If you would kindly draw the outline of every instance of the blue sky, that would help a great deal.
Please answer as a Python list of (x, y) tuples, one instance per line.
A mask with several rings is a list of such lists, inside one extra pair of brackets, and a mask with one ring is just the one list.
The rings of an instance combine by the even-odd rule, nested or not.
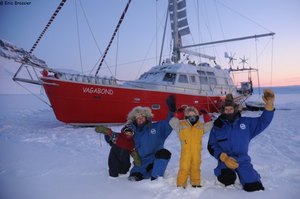
[[(186, 37), (184, 41), (197, 43), (265, 33), (272, 31), (276, 33), (273, 44), (273, 67), (271, 63), (272, 42), (271, 38), (232, 43), (202, 48), (201, 52), (216, 55), (218, 64), (227, 65), (227, 60), (224, 59), (224, 52), (233, 53), (237, 59), (244, 56), (249, 59), (248, 63), (252, 66), (259, 68), (261, 83), (265, 85), (285, 85), (300, 84), (299, 54), (300, 50), (300, 1), (295, 0), (187, 0), (189, 22), (193, 36)], [(118, 79), (134, 79), (157, 63), (156, 57), (159, 53), (167, 0), (133, 0), (121, 28), (119, 36), (114, 42), (106, 60), (107, 65), (114, 66), (110, 68), (113, 75), (117, 74)], [(36, 56), (46, 61), (50, 67), (59, 68), (66, 68), (89, 73), (100, 58), (100, 54), (87, 25), (80, 5), (80, 1), (68, 0), (63, 8), (34, 52)], [(15, 3), (9, 0), (5, 1), (0, 0), (0, 28), (0, 38), (11, 42), (20, 47), (29, 50), (48, 21), (50, 17), (61, 0), (28, 0), (19, 2), (29, 2), (31, 5), (5, 5), (5, 2)], [(105, 49), (114, 29), (127, 1), (123, 0), (91, 0), (87, 1), (81, 0), (82, 5), (86, 13), (89, 23), (101, 52)], [(80, 63), (78, 36), (76, 25), (76, 3), (78, 10), (78, 20), (83, 68)], [(164, 56), (168, 56), (170, 45), (170, 36), (168, 35), (166, 40)], [(109, 71), (104, 65), (101, 74), (111, 76)], [(114, 65), (119, 64), (116, 72)], [(240, 64), (238, 59), (235, 64)]]

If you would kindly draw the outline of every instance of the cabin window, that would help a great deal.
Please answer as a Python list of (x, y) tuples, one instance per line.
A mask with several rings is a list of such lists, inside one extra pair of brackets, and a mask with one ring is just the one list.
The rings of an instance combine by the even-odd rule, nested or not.
[(192, 84), (196, 84), (196, 77), (194, 76), (190, 76), (190, 81)]
[(199, 66), (206, 67), (210, 67), (210, 64), (208, 63), (199, 63)]
[(216, 77), (214, 73), (215, 72), (207, 72), (208, 79), (210, 84), (216, 85), (217, 83)]
[(200, 76), (200, 83), (203, 84), (208, 84), (208, 79), (205, 75), (205, 77)]
[(207, 76), (213, 76), (211, 77), (215, 76), (214, 72), (207, 72)]
[(179, 75), (178, 82), (183, 83), (188, 83), (188, 80), (187, 75)]
[(166, 73), (163, 79), (163, 81), (174, 83), (175, 82), (176, 74), (174, 73)]
[(200, 76), (206, 76), (206, 75), (205, 71), (197, 70), (197, 72), (198, 72)]
[(160, 109), (160, 105), (158, 104), (152, 104), (151, 107), (152, 110), (159, 110)]
[(200, 83), (203, 84), (208, 84), (208, 79), (206, 75), (205, 71), (202, 71), (198, 70), (197, 72), (199, 73), (200, 77), (199, 76), (200, 80)]

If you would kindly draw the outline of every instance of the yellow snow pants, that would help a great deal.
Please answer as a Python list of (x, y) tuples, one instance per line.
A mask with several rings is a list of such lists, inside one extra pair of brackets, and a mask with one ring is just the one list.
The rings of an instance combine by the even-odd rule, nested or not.
[(186, 120), (180, 120), (180, 129), (179, 136), (181, 143), (181, 154), (180, 158), (179, 169), (177, 177), (177, 187), (186, 187), (188, 177), (190, 177), (190, 182), (192, 186), (199, 186), (201, 182), (200, 166), (201, 162), (202, 139), (204, 130), (203, 129), (203, 124), (198, 121), (195, 125), (191, 126)]

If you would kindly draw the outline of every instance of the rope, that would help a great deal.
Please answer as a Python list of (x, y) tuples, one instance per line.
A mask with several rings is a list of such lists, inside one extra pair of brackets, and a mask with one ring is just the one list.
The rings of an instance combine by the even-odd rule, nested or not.
[(115, 75), (114, 75), (116, 79), (117, 75), (117, 73), (118, 61), (119, 47), (119, 33), (118, 31), (117, 35), (118, 33), (117, 38), (116, 52), (115, 63)]
[[(94, 34), (91, 27), (90, 23), (89, 23), (87, 15), (83, 6), (81, 0), (79, 0), (80, 6), (82, 10), (84, 17), (85, 20), (88, 26), (89, 30), (91, 34), (95, 44), (100, 54), (103, 55), (102, 51), (101, 50)], [(99, 60), (100, 62), (100, 57), (99, 59), (93, 67), (91, 71), (88, 73), (91, 74), (94, 69), (98, 64)], [(105, 65), (108, 67), (109, 67), (107, 63), (104, 60)]]
[(256, 57), (257, 71), (258, 83), (258, 87), (259, 95), (261, 94), (260, 79), (259, 78), (258, 67), (259, 69), (258, 64), (258, 59), (257, 50), (258, 52), (257, 47), (257, 39), (255, 39), (255, 43), (256, 53)]
[(83, 73), (83, 69), (82, 56), (81, 44), (80, 39), (79, 25), (78, 18), (78, 12), (77, 5), (77, 1), (75, 0), (75, 5), (76, 21), (77, 37), (78, 44), (79, 50), (79, 55), (81, 67), (82, 74)]
[(128, 9), (129, 5), (131, 2), (131, 0), (129, 0), (123, 12), (115, 29), (111, 39), (104, 53), (97, 69), (95, 76), (97, 76), (98, 73), (106, 56), (111, 45), (117, 32), (118, 32), (120, 26), (123, 20)]
[(221, 0), (216, 0), (216, 2), (220, 4), (233, 12), (248, 20), (260, 27), (264, 29), (269, 32), (273, 32), (269, 30), (265, 27), (259, 24), (250, 18), (245, 16), (246, 15), (243, 15), (239, 12), (235, 10), (234, 10), (223, 3), (219, 1)]
[(30, 55), (34, 50), (47, 30), (59, 12), (63, 6), (66, 1), (67, 0), (62, 0), (61, 2), (53, 14), (45, 27), (42, 32), (39, 36), (35, 43), (34, 44), (29, 52)]
[(272, 45), (271, 49), (272, 47), (271, 58), (271, 85), (270, 85), (272, 88), (273, 78), (273, 53), (274, 45), (273, 47), (274, 40), (274, 36), (272, 36)]
[(15, 82), (18, 84), (26, 90), (31, 94), (38, 98), (40, 100), (51, 108), (53, 107), (47, 102), (31, 91), (25, 87), (17, 81)]

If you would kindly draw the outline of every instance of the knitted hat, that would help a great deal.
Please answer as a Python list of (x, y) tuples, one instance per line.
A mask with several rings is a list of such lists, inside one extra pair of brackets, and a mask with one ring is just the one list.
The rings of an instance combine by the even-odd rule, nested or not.
[(237, 104), (234, 102), (233, 95), (230, 93), (226, 95), (224, 103), (224, 107), (229, 106), (233, 106), (234, 108)]
[(134, 130), (131, 126), (127, 124), (127, 125), (124, 126), (121, 130), (121, 132), (128, 132), (129, 131), (130, 132), (134, 132)]

